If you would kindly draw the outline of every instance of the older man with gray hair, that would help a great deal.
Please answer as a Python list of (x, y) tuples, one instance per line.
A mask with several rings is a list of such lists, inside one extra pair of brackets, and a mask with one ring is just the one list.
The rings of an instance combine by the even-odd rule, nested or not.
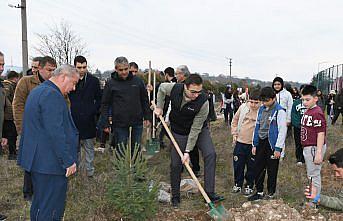
[(103, 92), (101, 113), (106, 122), (105, 123), (105, 130), (109, 131), (110, 124), (108, 119), (110, 108), (112, 106), (112, 121), (113, 125), (112, 129), (113, 133), (113, 145), (117, 148), (122, 144), (126, 145), (129, 135), (129, 128), (132, 127), (131, 142), (131, 147), (134, 148), (140, 145), (143, 128), (143, 123), (148, 126), (152, 117), (152, 113), (149, 106), (148, 95), (143, 81), (139, 78), (129, 71), (129, 61), (124, 57), (119, 57), (115, 59), (115, 71), (111, 74), (111, 78), (107, 83)]
[(31, 207), (30, 214), (31, 220), (41, 221), (50, 220), (62, 220), (64, 213), (68, 181), (68, 177), (76, 172), (77, 152), (78, 142), (79, 142), (77, 129), (74, 124), (68, 107), (64, 98), (70, 91), (75, 90), (75, 86), (79, 79), (79, 74), (74, 66), (68, 65), (62, 65), (54, 71), (51, 78), (38, 86), (29, 93), (25, 106), (22, 134), (19, 147), (18, 164), (26, 171), (31, 173), (34, 195)]
[(176, 71), (176, 75), (177, 83), (183, 83), (190, 74), (190, 72), (187, 66), (185, 65), (181, 65), (177, 67)]

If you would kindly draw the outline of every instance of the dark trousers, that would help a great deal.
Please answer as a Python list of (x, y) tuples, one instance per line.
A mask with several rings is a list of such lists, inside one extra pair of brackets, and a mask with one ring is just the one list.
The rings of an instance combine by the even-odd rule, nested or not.
[[(252, 155), (251, 151), (252, 149), (252, 145), (250, 144), (246, 144), (238, 142), (236, 142), (236, 143), (233, 154), (233, 159), (234, 177), (235, 185), (242, 187), (244, 182), (244, 177), (246, 180), (246, 185), (252, 188), (254, 184), (254, 170), (253, 172), (255, 160)], [(247, 168), (245, 173), (245, 167)]]
[(199, 172), (200, 170), (199, 153), (199, 149), (196, 144), (194, 148), (189, 154), (190, 156), (190, 161), (192, 166), (192, 170), (195, 172)]
[(226, 108), (224, 110), (224, 115), (225, 121), (227, 124), (228, 122), (230, 126), (231, 124), (234, 113), (233, 109), (229, 106), (231, 106), (231, 104), (226, 104)]
[(264, 186), (264, 181), (266, 172), (266, 170), (268, 175), (267, 182), (267, 189), (269, 194), (272, 194), (276, 192), (277, 176), (279, 163), (279, 159), (273, 159), (274, 152), (271, 148), (269, 143), (268, 138), (263, 140), (259, 139), (259, 144), (256, 151), (255, 166), (255, 183), (257, 191), (258, 192), (263, 192)]
[(30, 213), (31, 221), (52, 221), (62, 220), (64, 213), (66, 198), (67, 187), (68, 179), (63, 175), (56, 175), (44, 174), (33, 172), (31, 174), (35, 193), (33, 197)]
[(343, 108), (339, 109), (337, 108), (335, 111), (333, 121), (332, 119), (332, 124), (336, 124), (335, 123), (337, 120), (340, 114), (341, 116), (342, 114), (342, 123), (343, 121)]
[(165, 135), (166, 137), (167, 135), (168, 139), (170, 139), (164, 127), (162, 126), (161, 130), (159, 134), (159, 140), (161, 148), (164, 148), (165, 147), (163, 139)]
[[(216, 159), (216, 154), (214, 146), (212, 142), (211, 136), (208, 128), (203, 128), (201, 132), (198, 137), (196, 144), (202, 152), (204, 163), (204, 180), (205, 184), (204, 188), (206, 192), (210, 194), (215, 192), (215, 181)], [(180, 198), (180, 192), (181, 172), (183, 167), (180, 156), (178, 154), (175, 148), (172, 148), (171, 151), (171, 171), (170, 169), (172, 194), (173, 198)], [(186, 135), (180, 135), (173, 132), (173, 135), (180, 148), (182, 152), (184, 152), (187, 144), (188, 136)]]
[(100, 146), (101, 148), (105, 148), (106, 147), (106, 143), (109, 138), (109, 133), (102, 131), (101, 135), (100, 136)]
[[(130, 134), (129, 127), (113, 127), (113, 134), (115, 142), (115, 147), (119, 147), (117, 146), (120, 145), (124, 144), (126, 147)], [(135, 148), (136, 145), (139, 145), (140, 147), (143, 129), (143, 125), (135, 125), (137, 126), (132, 126), (131, 137), (131, 147), (134, 148)]]
[(8, 139), (9, 154), (11, 155), (15, 155), (16, 153), (16, 148), (17, 136), (18, 136), (15, 125), (13, 120), (4, 120), (3, 125), (3, 137)]
[(294, 136), (295, 146), (295, 150), (297, 162), (300, 162), (305, 163), (304, 157), (303, 154), (303, 149), (301, 143), (301, 128), (293, 127)]
[(32, 182), (31, 173), (27, 171), (25, 171), (24, 176), (23, 191), (24, 199), (31, 200), (33, 195), (33, 187)]

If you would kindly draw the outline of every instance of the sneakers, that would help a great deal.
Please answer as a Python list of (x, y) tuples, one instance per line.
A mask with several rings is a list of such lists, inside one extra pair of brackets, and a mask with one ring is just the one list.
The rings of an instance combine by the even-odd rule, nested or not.
[(237, 185), (236, 183), (234, 187), (233, 185), (232, 192), (233, 193), (240, 193), (242, 189), (242, 187), (237, 186)]
[(318, 209), (318, 207), (317, 203), (311, 202), (306, 202), (304, 205), (306, 209)]
[(172, 206), (174, 209), (178, 209), (180, 205), (180, 198), (176, 197), (173, 197), (171, 201), (172, 205)]
[(255, 194), (249, 197), (248, 196), (248, 201), (258, 201), (263, 199), (264, 197), (264, 196), (263, 192), (256, 192)]
[(268, 194), (267, 194), (265, 198), (268, 200), (274, 199), (275, 197), (275, 193), (270, 193)]
[(304, 164), (300, 161), (299, 161), (295, 164), (298, 166), (302, 166)]
[(218, 195), (215, 193), (212, 193), (208, 194), (208, 195), (210, 199), (213, 203), (214, 203), (220, 202), (226, 199), (222, 196)]
[(248, 197), (253, 193), (253, 189), (250, 188), (250, 186), (246, 186), (248, 187), (244, 188), (243, 195), (247, 197)]
[(89, 170), (91, 171), (87, 171), (87, 177), (92, 178), (94, 175), (94, 170)]
[(0, 214), (0, 221), (5, 221), (7, 218), (5, 215)]
[(104, 147), (101, 147), (93, 149), (97, 152), (105, 153), (103, 152), (105, 152), (105, 148)]

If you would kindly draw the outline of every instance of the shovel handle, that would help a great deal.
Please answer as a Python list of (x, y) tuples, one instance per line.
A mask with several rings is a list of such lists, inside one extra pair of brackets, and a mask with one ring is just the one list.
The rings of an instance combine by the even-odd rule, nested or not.
[[(208, 205), (211, 201), (207, 194), (201, 185), (199, 181), (195, 175), (188, 162), (185, 162), (186, 169), (187, 169), (192, 178), (195, 182), (197, 186), (204, 198)], [(171, 132), (169, 128), (165, 122), (163, 117), (160, 114), (159, 118), (162, 124), (170, 138), (176, 150), (181, 158), (183, 158), (183, 154), (179, 146)], [(155, 108), (155, 106), (153, 103), (153, 107)]]

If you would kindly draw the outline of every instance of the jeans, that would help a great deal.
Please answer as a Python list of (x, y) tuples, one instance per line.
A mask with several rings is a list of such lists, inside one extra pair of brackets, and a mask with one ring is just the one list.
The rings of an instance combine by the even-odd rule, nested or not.
[(80, 140), (80, 146), (84, 148), (85, 154), (85, 164), (88, 176), (93, 176), (94, 172), (94, 167), (93, 163), (94, 159), (94, 143), (93, 139), (83, 139), (85, 140)]
[[(116, 148), (120, 147), (122, 144), (126, 146), (130, 134), (129, 133), (129, 127), (114, 127), (113, 130), (113, 134), (115, 142), (114, 144)], [(135, 125), (137, 126), (132, 126), (131, 135), (131, 153), (132, 155), (136, 146), (138, 147), (138, 150), (140, 150), (140, 147), (143, 129), (143, 125)]]

